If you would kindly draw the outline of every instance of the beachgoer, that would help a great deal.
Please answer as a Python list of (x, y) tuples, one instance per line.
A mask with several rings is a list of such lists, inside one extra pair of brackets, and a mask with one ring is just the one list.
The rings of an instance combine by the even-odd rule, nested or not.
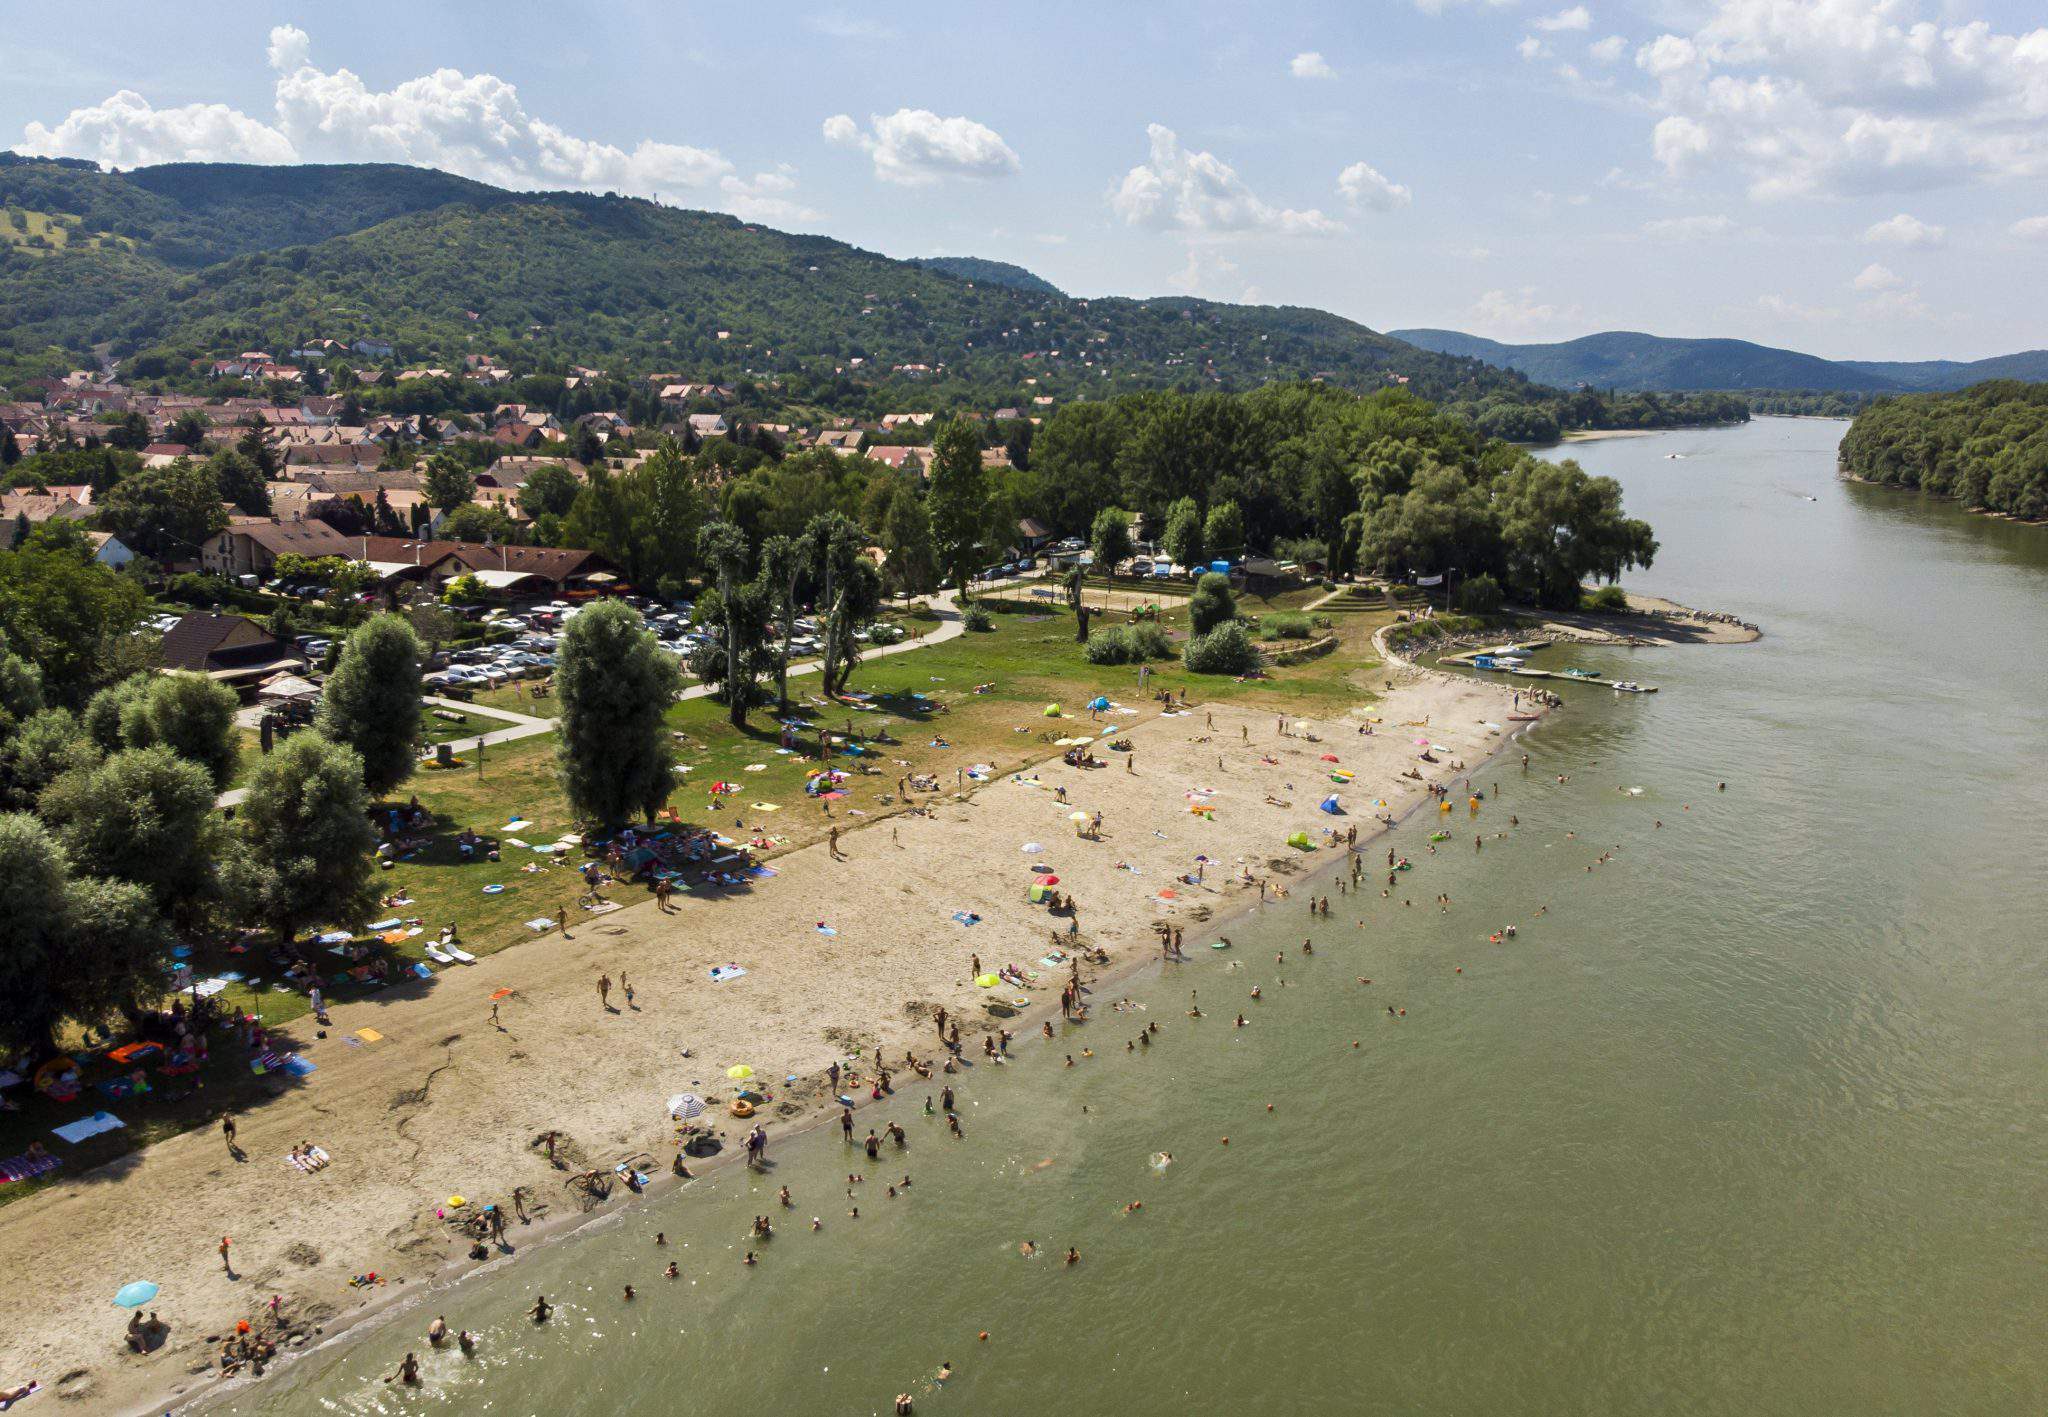
[(527, 1312), (534, 1322), (539, 1323), (547, 1322), (553, 1310), (543, 1295), (538, 1296), (534, 1304)]
[(419, 1385), (420, 1381), (418, 1361), (414, 1353), (408, 1352), (397, 1371), (385, 1379), (386, 1384), (395, 1381), (410, 1386)]
[(427, 1330), (427, 1338), (431, 1345), (438, 1348), (446, 1341), (446, 1326), (444, 1317), (437, 1315), (429, 1324)]

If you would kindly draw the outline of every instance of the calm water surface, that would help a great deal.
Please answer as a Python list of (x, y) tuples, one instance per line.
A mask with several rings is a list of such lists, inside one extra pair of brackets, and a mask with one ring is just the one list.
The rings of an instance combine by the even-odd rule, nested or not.
[[(1147, 1013), (1117, 1014), (961, 1080), (964, 1144), (906, 1105), (911, 1148), (879, 1168), (915, 1184), (892, 1202), (872, 1166), (851, 1220), (837, 1130), (782, 1144), (773, 1179), (707, 1181), (449, 1292), (362, 1343), (310, 1358), (234, 1407), (243, 1412), (870, 1413), (912, 1390), (920, 1413), (2030, 1413), (2048, 1409), (2047, 987), (2041, 925), (2048, 906), (2048, 530), (2013, 527), (1833, 477), (1840, 423), (1765, 419), (1743, 429), (1677, 433), (1569, 448), (1587, 469), (1616, 476), (1665, 544), (1656, 567), (1629, 584), (1763, 623), (1759, 645), (1546, 654), (1662, 686), (1654, 697), (1582, 688), (1495, 773), (1502, 793), (1434, 856), (1420, 816), (1394, 837), (1416, 864), (1391, 901), (1341, 895), (1314, 931), (1295, 901), (1230, 930), (1239, 946), (1130, 986)], [(381, 1384), (436, 1310), (483, 1336), (478, 1362), (434, 1354), (419, 1395)], [(741, 1267), (745, 1227), (785, 1183), (798, 1198), (758, 1269)], [(539, 1290), (563, 1306), (542, 1331), (515, 1317)], [(1164, 1034), (1134, 1057), (1122, 1045), (1153, 1019)], [(644, 1079), (651, 1110), (675, 1079)], [(1183, 1017), (1193, 987), (1211, 1016)]]

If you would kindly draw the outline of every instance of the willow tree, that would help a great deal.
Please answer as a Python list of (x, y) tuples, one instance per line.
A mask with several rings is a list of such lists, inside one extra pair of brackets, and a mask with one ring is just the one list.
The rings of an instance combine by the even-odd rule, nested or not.
[(555, 677), (560, 717), (558, 756), (560, 782), (573, 810), (583, 819), (609, 828), (638, 817), (651, 819), (666, 801), (673, 783), (675, 757), (665, 716), (679, 688), (679, 670), (631, 607), (614, 600), (581, 610), (563, 632)]

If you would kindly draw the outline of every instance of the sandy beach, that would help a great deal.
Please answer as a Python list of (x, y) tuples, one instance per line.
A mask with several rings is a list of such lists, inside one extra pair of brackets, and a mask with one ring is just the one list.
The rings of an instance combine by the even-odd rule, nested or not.
[[(965, 1050), (997, 1026), (1022, 1031), (1055, 1005), (1067, 971), (1039, 963), (1053, 945), (1105, 949), (1110, 963), (1083, 969), (1100, 986), (1157, 958), (1156, 921), (1181, 925), (1192, 938), (1260, 896), (1247, 874), (1276, 891), (1332, 857), (1286, 846), (1287, 835), (1357, 827), (1361, 842), (1426, 795), (1411, 767), (1453, 777), (1452, 762), (1475, 766), (1506, 742), (1509, 687), (1388, 664), (1399, 685), (1373, 708), (1281, 731), (1272, 713), (1202, 708), (1164, 715), (1156, 702), (1106, 718), (1129, 727), (1135, 751), (1088, 770), (1051, 759), (1024, 773), (936, 799), (931, 815), (884, 818), (841, 837), (842, 860), (820, 844), (774, 860), (775, 877), (725, 898), (682, 897), (666, 916), (648, 898), (444, 975), (426, 996), (339, 1005), (324, 1039), (306, 1019), (292, 1029), (319, 1072), (238, 1121), (239, 1162), (216, 1131), (185, 1134), (0, 1210), (0, 1271), (12, 1276), (4, 1368), (106, 1411), (139, 1411), (189, 1399), (217, 1372), (218, 1335), (262, 1316), (274, 1294), (291, 1329), (329, 1331), (465, 1265), (466, 1240), (435, 1215), (451, 1196), (509, 1204), (518, 1186), (534, 1224), (508, 1236), (524, 1250), (541, 1234), (633, 1200), (623, 1187), (593, 1209), (564, 1185), (568, 1174), (637, 1157), (666, 1183), (676, 1145), (664, 1101), (681, 1090), (711, 1098), (732, 1158), (745, 1125), (724, 1117), (728, 1067), (747, 1063), (772, 1097), (759, 1116), (777, 1137), (837, 1113), (822, 1072), (834, 1060), (941, 1056), (933, 1018), (940, 1006), (959, 1019)], [(127, 1353), (111, 1293), (138, 1276), (159, 1282), (169, 1340), (146, 1356)], [(1078, 903), (1078, 935), (1027, 897), (1031, 866), (1050, 864)], [(988, 971), (1011, 963), (1037, 975), (1030, 989), (975, 987), (973, 957)], [(301, 1141), (324, 1147), (334, 1163), (304, 1175), (286, 1160)], [(1347, 816), (1318, 810), (1337, 768), (1358, 776), (1338, 790)], [(1079, 840), (1069, 812), (1102, 812), (1100, 840)], [(599, 975), (632, 982), (634, 1000), (599, 1001)], [(1029, 1001), (1017, 1017), (997, 1019), (984, 1009), (991, 995)], [(550, 1165), (532, 1139), (553, 1129), (566, 1170)], [(1438, 766), (1417, 763), (1421, 736), (1446, 749)], [(737, 964), (745, 975), (714, 984), (711, 968)], [(233, 1279), (217, 1253), (222, 1235), (232, 1237)], [(350, 1278), (373, 1270), (384, 1283), (352, 1289)], [(1201, 885), (1181, 882), (1206, 854)], [(898, 1067), (897, 1089), (925, 1083)]]

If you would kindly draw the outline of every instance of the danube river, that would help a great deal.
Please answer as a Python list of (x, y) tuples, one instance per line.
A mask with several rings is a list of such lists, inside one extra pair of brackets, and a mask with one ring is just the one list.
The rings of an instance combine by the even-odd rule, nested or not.
[[(358, 1342), (310, 1356), (230, 1405), (265, 1414), (414, 1409), (518, 1414), (887, 1412), (900, 1391), (931, 1413), (1917, 1414), (2038, 1412), (2047, 1408), (2048, 978), (2040, 924), (2048, 914), (2048, 529), (2016, 527), (1834, 477), (1835, 422), (1764, 419), (1747, 427), (1591, 443), (1560, 451), (1619, 480), (1664, 547), (1630, 586), (1761, 623), (1766, 638), (1747, 646), (1544, 653), (1662, 689), (1651, 697), (1569, 685), (1565, 707), (1477, 780), (1488, 800), (1432, 855), (1421, 814), (1390, 838), (1414, 863), (1393, 894), (1333, 895), (1331, 919), (1311, 925), (1299, 896), (1225, 927), (1236, 944), (1127, 986), (1144, 1013), (1116, 1013), (1099, 997), (1095, 1024), (962, 1081), (963, 1143), (902, 1096), (909, 1148), (870, 1165), (831, 1130), (778, 1144), (771, 1178), (723, 1174), (441, 1293)], [(481, 1336), (476, 1360), (429, 1352), (419, 1334), (435, 1312)], [(382, 1382), (408, 1348), (423, 1354), (427, 1388), (410, 1395)], [(759, 1267), (740, 1264), (753, 1215), (779, 1222)], [(538, 1291), (561, 1306), (544, 1329), (519, 1317)], [(1151, 1021), (1162, 1031), (1137, 1054), (1124, 1044)]]

